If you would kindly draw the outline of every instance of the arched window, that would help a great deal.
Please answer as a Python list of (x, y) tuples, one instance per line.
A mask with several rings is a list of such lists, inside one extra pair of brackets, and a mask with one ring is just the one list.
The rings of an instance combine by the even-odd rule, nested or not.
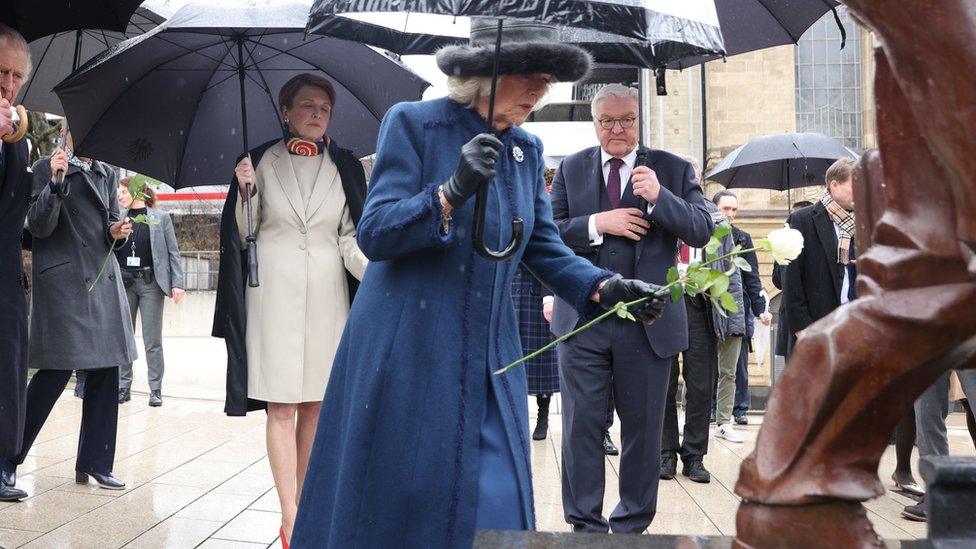
[(844, 7), (838, 7), (838, 12), (847, 34), (846, 47), (841, 51), (841, 35), (832, 13), (828, 13), (816, 23), (802, 36), (797, 45), (795, 58), (796, 70), (796, 103), (797, 131), (822, 133), (842, 140), (845, 146), (859, 150), (863, 145), (861, 81), (861, 56), (860, 29)]

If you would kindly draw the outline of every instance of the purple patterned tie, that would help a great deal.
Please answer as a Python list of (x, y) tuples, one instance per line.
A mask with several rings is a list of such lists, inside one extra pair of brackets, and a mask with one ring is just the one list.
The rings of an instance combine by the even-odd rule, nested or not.
[(615, 209), (619, 207), (621, 196), (621, 185), (620, 168), (624, 162), (618, 158), (610, 158), (610, 167), (607, 184), (607, 190), (609, 197), (611, 207)]

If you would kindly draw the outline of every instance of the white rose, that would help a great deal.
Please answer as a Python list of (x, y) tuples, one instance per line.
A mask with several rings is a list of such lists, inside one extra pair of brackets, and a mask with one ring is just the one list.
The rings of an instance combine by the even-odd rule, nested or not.
[(797, 258), (803, 249), (804, 241), (802, 234), (798, 231), (785, 225), (784, 228), (771, 231), (765, 240), (767, 245), (763, 247), (770, 251), (776, 263), (782, 265), (787, 265), (793, 260)]

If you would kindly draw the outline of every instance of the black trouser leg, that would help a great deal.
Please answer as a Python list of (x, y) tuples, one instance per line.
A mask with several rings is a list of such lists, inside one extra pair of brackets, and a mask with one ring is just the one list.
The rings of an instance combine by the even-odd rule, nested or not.
[[(679, 366), (678, 358), (676, 355), (672, 361), (671, 370), (669, 375), (668, 390), (666, 396), (665, 403), (664, 420), (662, 430), (662, 456), (666, 454), (677, 454), (679, 450), (680, 446), (677, 417), (677, 394)], [(687, 362), (687, 353), (685, 353), (685, 359)]]
[(562, 497), (565, 520), (577, 531), (608, 532), (609, 524), (602, 515), (605, 484), (605, 458), (602, 441), (607, 419), (606, 412), (611, 391), (610, 319), (561, 344), (558, 348), (561, 391), (563, 407), (562, 466)]
[(911, 461), (912, 450), (915, 444), (916, 434), (916, 419), (913, 407), (902, 419), (896, 428), (896, 440), (895, 444), (896, 448), (896, 472), (912, 476)]
[(967, 427), (974, 445), (976, 445), (976, 416), (974, 416), (974, 412), (969, 402), (968, 398), (961, 400), (962, 405), (965, 410)]
[[(605, 427), (605, 431), (608, 433), (614, 422), (614, 416), (615, 408), (614, 395), (612, 390), (608, 393), (606, 413)], [(612, 388), (612, 377), (610, 381)]]
[(750, 348), (750, 342), (749, 338), (743, 337), (742, 344), (736, 370), (736, 387), (733, 410), (733, 416), (746, 414), (749, 409), (749, 382), (748, 365)]
[(686, 410), (681, 453), (684, 462), (693, 457), (701, 457), (707, 453), (709, 437), (709, 421), (712, 404), (714, 382), (717, 376), (717, 354), (715, 337), (712, 328), (710, 314), (706, 304), (702, 301), (686, 298), (689, 330), (689, 348), (684, 354), (684, 364), (683, 377), (686, 389)]
[(620, 500), (609, 520), (612, 531), (616, 533), (641, 533), (649, 526), (655, 516), (660, 470), (661, 440), (665, 402), (673, 357), (661, 358), (655, 355), (648, 342), (642, 324), (613, 317), (610, 321), (614, 331), (612, 354), (613, 383), (616, 409), (620, 419), (621, 437), (621, 450), (619, 476), (619, 490)]
[(10, 459), (14, 464), (18, 465), (23, 463), (46, 420), (69, 381), (72, 372), (68, 370), (38, 370), (33, 376), (28, 384), (27, 391), (25, 426), (23, 444), (19, 454)]
[(119, 371), (118, 367), (88, 370), (87, 375), (78, 452), (76, 463), (76, 470), (100, 473), (108, 473), (112, 471), (114, 463), (118, 420), (118, 379)]

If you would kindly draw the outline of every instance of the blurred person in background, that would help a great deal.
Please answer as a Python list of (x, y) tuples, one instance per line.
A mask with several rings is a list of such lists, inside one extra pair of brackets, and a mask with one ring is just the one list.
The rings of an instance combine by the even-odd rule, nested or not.
[[(161, 386), (164, 369), (164, 361), (162, 341), (162, 325), (165, 297), (171, 297), (175, 304), (180, 304), (184, 295), (184, 279), (173, 222), (169, 214), (155, 208), (156, 193), (148, 184), (143, 187), (144, 200), (134, 200), (129, 192), (130, 176), (120, 182), (118, 200), (123, 209), (127, 210), (127, 217), (145, 216), (150, 222), (134, 224), (132, 236), (114, 251), (120, 265), (134, 330), (137, 313), (141, 312), (142, 332), (148, 369), (149, 405), (155, 408), (162, 405)], [(120, 404), (131, 400), (132, 364), (128, 363), (121, 366), (118, 399)]]

